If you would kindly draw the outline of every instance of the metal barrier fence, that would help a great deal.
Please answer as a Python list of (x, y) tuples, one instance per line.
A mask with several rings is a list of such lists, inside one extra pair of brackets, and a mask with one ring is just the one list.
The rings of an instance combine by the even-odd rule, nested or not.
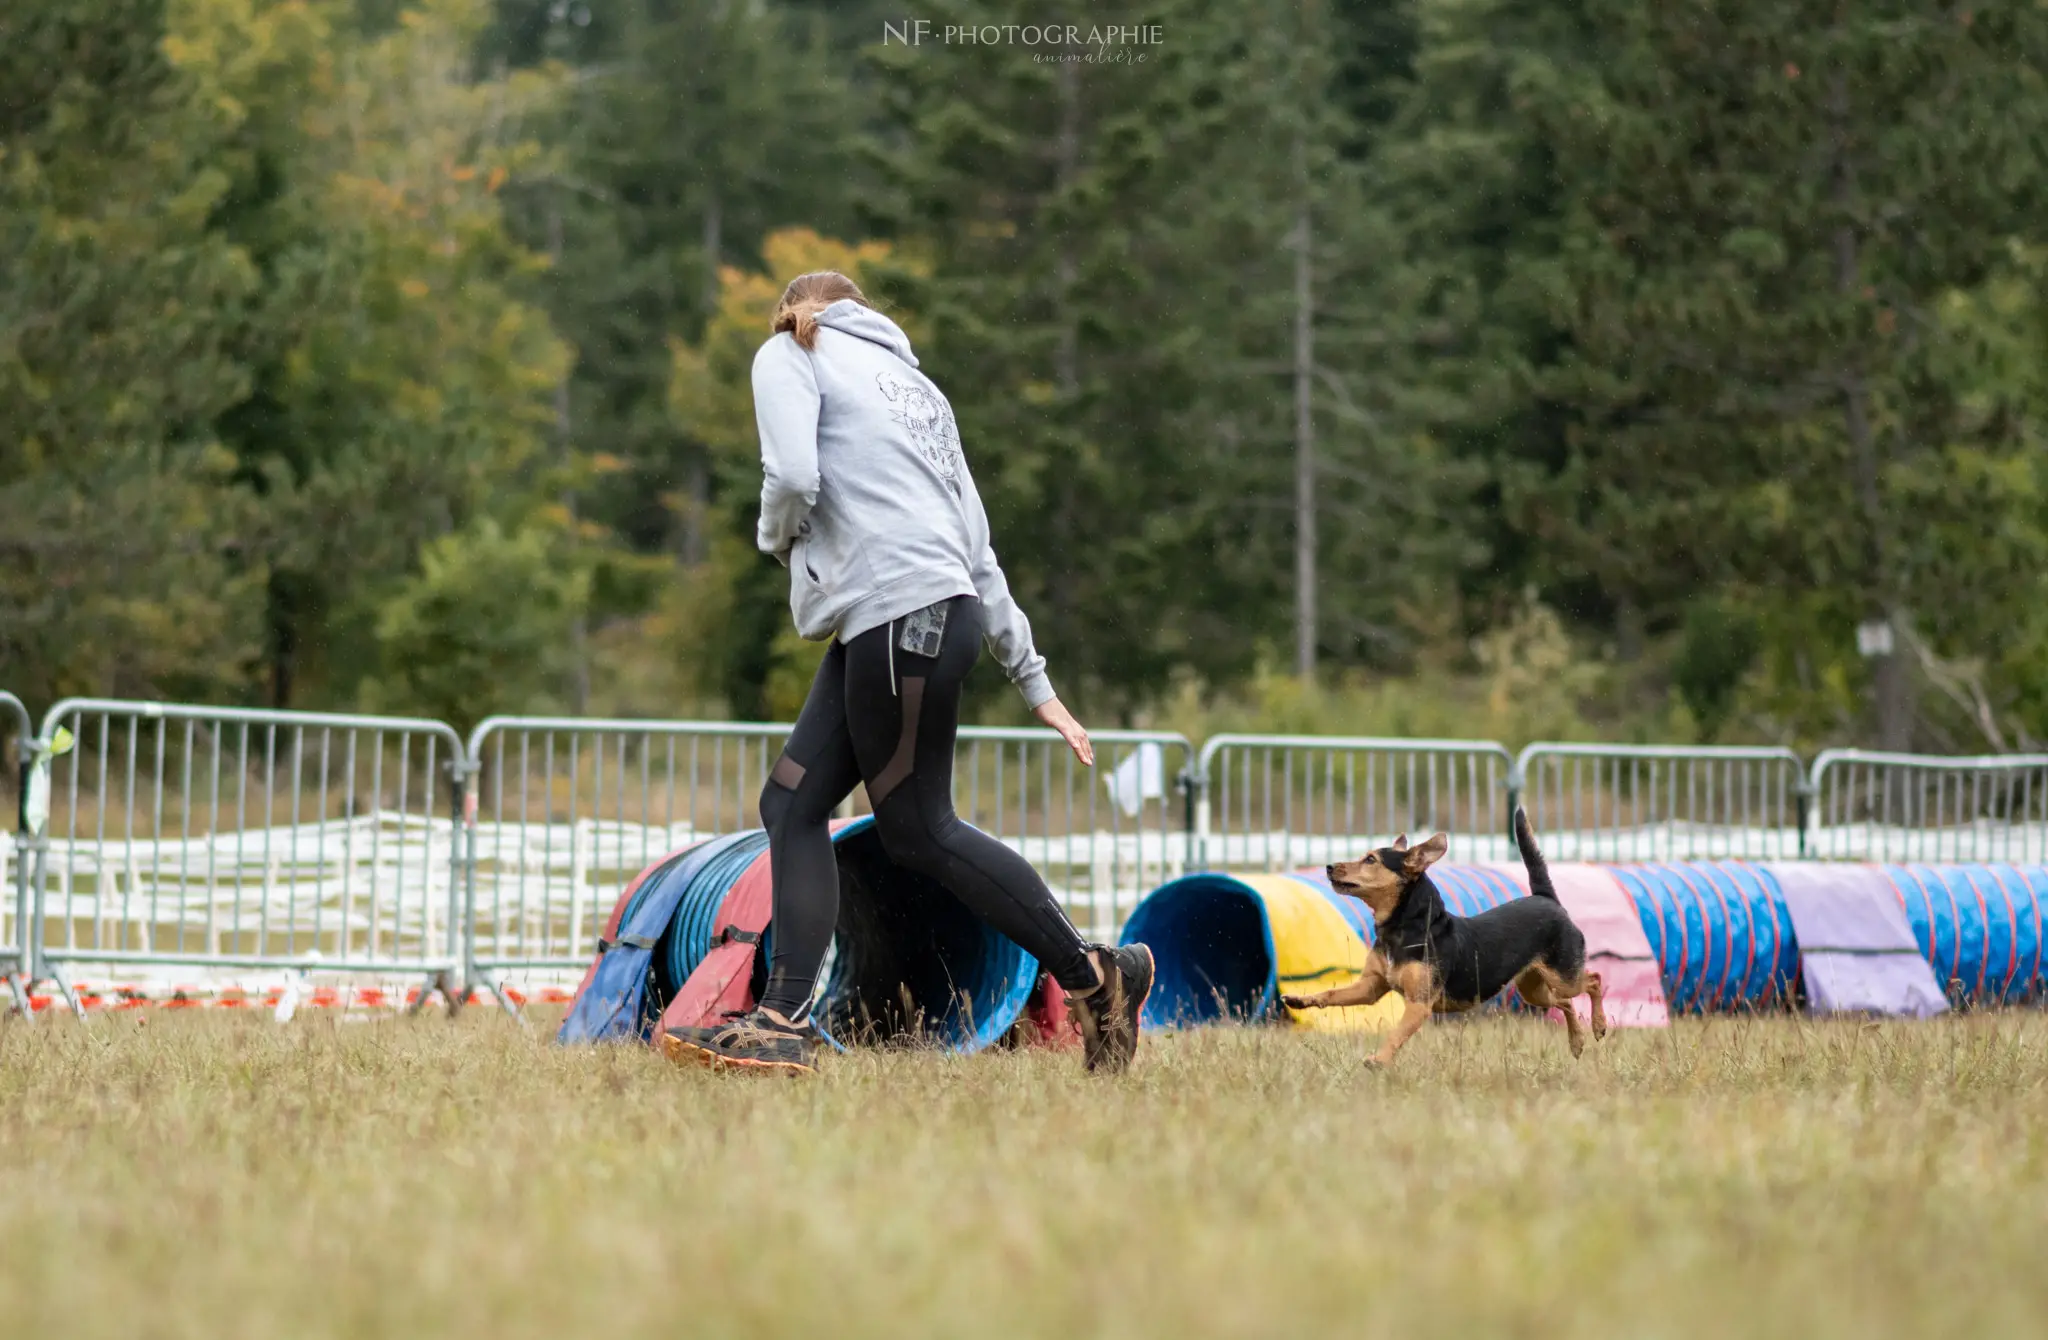
[[(480, 723), (470, 740), (469, 861), (466, 872), (468, 961), (477, 977), (493, 985), (507, 972), (579, 970), (587, 964), (605, 920), (632, 876), (670, 851), (707, 837), (758, 826), (757, 796), (790, 728), (784, 724), (499, 717)], [(966, 727), (959, 731), (955, 762), (955, 804), (962, 818), (1013, 846), (1039, 869), (1081, 928), (1106, 938), (1139, 895), (1183, 869), (1185, 848), (1178, 840), (1181, 797), (1168, 781), (1185, 772), (1190, 748), (1182, 736), (1106, 730), (1093, 735), (1104, 785), (1088, 777), (1053, 730)], [(842, 813), (861, 813), (865, 795), (857, 791)]]
[(1731, 859), (1796, 859), (1800, 854), (1808, 785), (1804, 766), (1796, 754), (1781, 748), (1538, 743), (1527, 746), (1517, 758), (1511, 781), (1512, 800), (1524, 804), (1550, 858), (1563, 860), (1652, 861)]
[(672, 850), (710, 836), (755, 826), (754, 798), (788, 732), (788, 725), (498, 716), (483, 721), (470, 736), (469, 755), (475, 764), (466, 805), (469, 857), (464, 876), (469, 964), (487, 982), (510, 970), (573, 970), (587, 965), (610, 909), (632, 876)]
[(1229, 735), (1214, 736), (1204, 744), (1196, 769), (1193, 843), (1199, 868), (1272, 870), (1319, 865), (1350, 858), (1401, 833), (1448, 832), (1454, 836), (1450, 859), (1467, 862), (1504, 859), (1509, 848), (1507, 782), (1515, 761), (1503, 745), (1489, 741), (1413, 740), (1360, 737)]
[[(79, 965), (368, 973), (417, 978), (455, 999), (463, 982), (497, 985), (507, 974), (580, 972), (619, 893), (636, 872), (690, 842), (758, 825), (757, 798), (789, 725), (507, 717), (485, 720), (465, 743), (445, 722), (84, 699), (58, 703), (37, 732), (21, 700), (0, 692), (0, 746), (15, 741), (15, 832), (0, 835), (0, 971), (22, 1007), (29, 978), (53, 980), (77, 1008), (64, 972)], [(1219, 734), (1196, 753), (1180, 734), (1101, 731), (1096, 769), (1084, 770), (1050, 729), (961, 729), (955, 757), (955, 804), (962, 818), (1014, 847), (1042, 873), (1085, 934), (1110, 940), (1139, 897), (1188, 869), (1286, 869), (1347, 858), (1402, 833), (1451, 832), (1453, 861), (1512, 861), (1511, 808), (1525, 803), (1551, 857), (1562, 860), (1819, 859), (2048, 863), (2048, 754), (1961, 758), (1827, 751), (1807, 771), (1788, 749), (1535, 743), (1514, 757), (1498, 742)], [(863, 811), (859, 790), (841, 813)]]
[(64, 985), (67, 964), (309, 970), (420, 976), (450, 992), (461, 971), (463, 846), (457, 822), (466, 764), (462, 740), (447, 724), (427, 720), (199, 707), (78, 698), (60, 703), (46, 715), (41, 738), (46, 745), (68, 731), (75, 745), (53, 768), (47, 836), (39, 852), (34, 913), (37, 973)]
[(4, 978), (13, 1008), (26, 1017), (32, 1017), (28, 992), (35, 943), (30, 934), (30, 879), (33, 837), (29, 813), (29, 783), (35, 755), (36, 734), (27, 709), (17, 696), (0, 690), (0, 741), (10, 734), (16, 754), (16, 789), (11, 809), (16, 821), (13, 833), (0, 831), (0, 978)]
[(1815, 802), (1807, 853), (1820, 859), (1898, 862), (2001, 862), (2036, 865), (2048, 860), (2048, 755), (2009, 755), (1953, 758), (1845, 750), (1823, 752), (1813, 764), (1811, 786)]

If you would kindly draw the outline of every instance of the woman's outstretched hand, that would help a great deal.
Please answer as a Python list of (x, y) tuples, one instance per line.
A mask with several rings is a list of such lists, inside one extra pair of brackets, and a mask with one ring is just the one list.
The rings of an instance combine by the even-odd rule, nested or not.
[(1087, 732), (1059, 699), (1053, 698), (1040, 705), (1034, 713), (1042, 723), (1058, 732), (1083, 764), (1092, 767), (1094, 760), (1094, 751)]

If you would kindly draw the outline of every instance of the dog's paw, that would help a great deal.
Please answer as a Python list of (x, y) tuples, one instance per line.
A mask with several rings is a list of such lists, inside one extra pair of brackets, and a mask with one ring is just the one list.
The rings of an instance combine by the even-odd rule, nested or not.
[(1391, 1058), (1377, 1055), (1367, 1057), (1363, 1064), (1363, 1068), (1370, 1073), (1380, 1073), (1385, 1071), (1390, 1063)]
[(1281, 997), (1281, 1003), (1286, 1007), (1292, 1009), (1305, 1009), (1316, 1008), (1316, 1004), (1311, 997), (1284, 993)]

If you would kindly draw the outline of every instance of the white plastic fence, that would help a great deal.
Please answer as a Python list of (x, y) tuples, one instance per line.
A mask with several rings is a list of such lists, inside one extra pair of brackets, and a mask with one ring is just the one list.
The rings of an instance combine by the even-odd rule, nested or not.
[(31, 912), (32, 827), (29, 811), (29, 783), (36, 735), (27, 708), (16, 695), (0, 690), (0, 766), (4, 766), (10, 748), (13, 756), (12, 794), (0, 793), (13, 802), (4, 808), (12, 818), (11, 831), (0, 829), (0, 979), (5, 982), (11, 1007), (25, 1016), (29, 1014), (28, 984), (34, 966)]

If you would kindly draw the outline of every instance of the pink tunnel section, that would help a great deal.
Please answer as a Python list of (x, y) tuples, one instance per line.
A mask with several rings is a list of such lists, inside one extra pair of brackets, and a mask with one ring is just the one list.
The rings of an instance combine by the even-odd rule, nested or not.
[[(1560, 901), (1586, 938), (1589, 969), (1600, 973), (1605, 991), (1605, 1009), (1610, 1025), (1618, 1027), (1661, 1028), (1669, 1025), (1669, 1010), (1662, 983), (1659, 962), (1649, 943), (1633, 900), (1607, 869), (1590, 864), (1553, 862), (1548, 867)], [(1520, 894), (1529, 894), (1526, 870), (1517, 863), (1485, 866), (1489, 872), (1512, 883)], [(1574, 1004), (1581, 1018), (1590, 1017), (1590, 1001), (1582, 996)]]

